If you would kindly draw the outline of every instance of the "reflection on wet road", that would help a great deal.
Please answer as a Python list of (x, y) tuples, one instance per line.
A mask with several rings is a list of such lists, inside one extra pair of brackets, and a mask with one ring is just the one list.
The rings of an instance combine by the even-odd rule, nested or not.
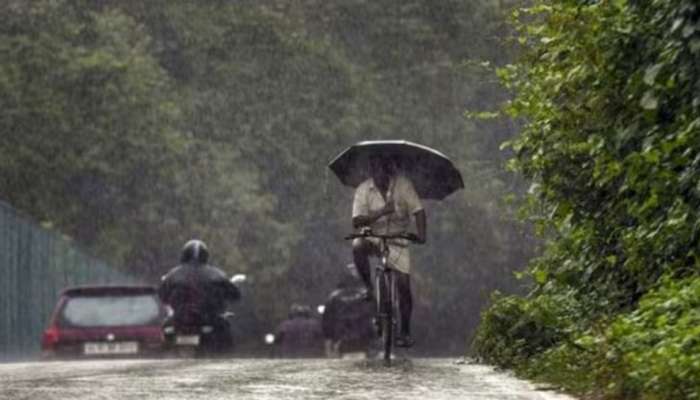
[(480, 365), (457, 365), (454, 359), (419, 359), (401, 362), (389, 369), (373, 362), (342, 360), (293, 360), (234, 359), (230, 360), (192, 360), (88, 361), (0, 364), (0, 399), (140, 399), (329, 399), (402, 399), (565, 400), (571, 398), (558, 394), (533, 390), (532, 385)]

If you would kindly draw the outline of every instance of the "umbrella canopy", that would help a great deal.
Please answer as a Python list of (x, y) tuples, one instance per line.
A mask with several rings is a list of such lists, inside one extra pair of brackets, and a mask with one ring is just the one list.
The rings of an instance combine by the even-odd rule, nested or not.
[(402, 140), (382, 140), (378, 141), (366, 141), (360, 142), (348, 148), (337, 156), (328, 166), (333, 171), (343, 184), (352, 187), (356, 187), (370, 177), (369, 170), (369, 159), (374, 156), (390, 157), (397, 162), (399, 168), (412, 182), (419, 196), (425, 199), (441, 200), (450, 194), (464, 187), (461, 175), (448, 157), (436, 150), (426, 146)]

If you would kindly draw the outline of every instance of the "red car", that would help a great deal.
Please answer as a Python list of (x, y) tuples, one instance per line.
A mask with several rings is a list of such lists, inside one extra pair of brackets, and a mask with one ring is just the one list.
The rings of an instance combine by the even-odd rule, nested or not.
[(86, 286), (66, 289), (61, 295), (42, 339), (42, 355), (47, 358), (57, 357), (143, 356), (156, 355), (162, 351), (163, 345), (161, 330), (161, 324), (167, 313), (167, 309), (159, 299), (155, 287), (145, 286)]

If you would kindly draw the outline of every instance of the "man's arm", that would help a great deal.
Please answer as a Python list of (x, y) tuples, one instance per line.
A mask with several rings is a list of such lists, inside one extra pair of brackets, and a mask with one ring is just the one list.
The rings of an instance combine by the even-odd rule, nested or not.
[(170, 283), (168, 278), (169, 274), (163, 276), (159, 285), (157, 289), (157, 294), (160, 300), (164, 303), (169, 304), (170, 298), (169, 300), (171, 289)]
[(426, 243), (427, 237), (427, 221), (426, 214), (421, 201), (412, 183), (409, 179), (402, 177), (400, 186), (399, 187), (400, 192), (408, 208), (415, 218), (417, 234), (416, 242), (422, 244)]
[(207, 275), (205, 275), (216, 292), (215, 296), (219, 297), (226, 301), (234, 302), (240, 300), (241, 296), (241, 292), (237, 285), (230, 281), (225, 273), (219, 268), (210, 264), (209, 266)]
[(358, 215), (352, 218), (353, 228), (360, 228), (358, 227), (368, 226), (372, 224), (382, 217), (386, 215), (392, 214), (394, 211), (394, 205), (393, 201), (388, 201), (382, 209), (374, 211), (368, 211), (367, 215)]
[(236, 285), (229, 281), (226, 281), (222, 283), (224, 291), (224, 296), (227, 300), (232, 302), (240, 300), (241, 296), (240, 289)]

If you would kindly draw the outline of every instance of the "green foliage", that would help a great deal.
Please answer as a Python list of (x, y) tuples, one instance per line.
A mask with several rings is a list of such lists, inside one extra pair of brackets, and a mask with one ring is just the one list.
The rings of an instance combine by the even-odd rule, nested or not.
[(172, 176), (172, 163), (181, 148), (182, 140), (175, 128), (180, 108), (170, 101), (170, 81), (155, 59), (148, 54), (149, 41), (134, 21), (120, 12), (92, 13), (66, 1), (48, 2), (6, 2), (0, 9), (0, 44), (3, 56), (0, 60), (0, 131), (4, 140), (0, 150), (0, 194), (6, 199), (44, 221), (49, 221), (87, 245), (106, 248), (104, 240), (116, 243), (107, 254), (117, 256), (127, 249), (112, 240), (110, 232), (118, 231), (118, 236), (127, 236), (134, 227), (120, 223), (123, 213), (130, 213), (139, 224), (155, 223), (143, 207), (151, 203), (155, 190), (165, 187)]
[(658, 398), (679, 399), (696, 399), (700, 397), (700, 278), (694, 277), (678, 281), (671, 279), (665, 279), (659, 289), (652, 291), (641, 299), (638, 309), (631, 313), (622, 315), (612, 322), (605, 334), (606, 347), (611, 350), (605, 355), (610, 363), (609, 369), (617, 373), (601, 375), (600, 379), (612, 394), (631, 399), (654, 399)]
[(582, 291), (620, 292), (622, 300), (618, 306), (623, 307), (638, 298), (667, 270), (684, 274), (696, 264), (694, 246), (698, 241), (697, 206), (699, 201), (697, 165), (699, 124), (696, 86), (699, 80), (693, 44), (696, 37), (677, 25), (693, 24), (698, 15), (692, 2), (628, 4), (624, 2), (606, 2), (583, 5), (566, 3), (551, 5), (546, 1), (525, 11), (534, 21), (519, 28), (529, 48), (520, 65), (501, 70), (503, 78), (518, 95), (507, 107), (510, 114), (528, 118), (522, 134), (510, 144), (517, 154), (511, 165), (532, 180), (533, 218), (545, 229), (555, 232), (556, 243), (549, 247), (548, 275), (565, 283), (573, 277)]
[[(582, 307), (579, 321), (560, 327), (577, 345), (556, 342), (536, 357), (509, 361), (518, 368), (572, 387), (583, 381), (592, 388), (598, 375), (608, 375), (615, 385), (611, 395), (674, 399), (697, 395), (697, 359), (681, 349), (695, 346), (690, 338), (698, 333), (689, 327), (695, 317), (686, 279), (697, 280), (700, 231), (700, 72), (697, 61), (700, 50), (700, 9), (695, 1), (593, 1), (585, 2), (540, 0), (514, 13), (518, 41), (524, 48), (519, 62), (499, 69), (498, 74), (514, 95), (504, 111), (523, 122), (522, 133), (506, 145), (516, 153), (509, 165), (532, 182), (527, 203), (527, 214), (547, 240), (543, 255), (527, 269), (536, 286), (529, 296), (517, 300), (523, 309), (564, 292)], [(510, 334), (494, 331), (492, 341), (511, 343)], [(590, 368), (566, 361), (592, 357)], [(608, 347), (610, 354), (585, 346), (591, 343)], [(661, 291), (648, 294), (658, 286), (661, 275), (667, 277)], [(607, 322), (620, 315), (605, 337)], [(562, 369), (571, 373), (558, 375)]]
[(532, 357), (544, 351), (569, 340), (569, 331), (577, 322), (577, 318), (581, 315), (576, 311), (582, 307), (573, 301), (571, 296), (566, 294), (546, 296), (539, 296), (530, 300), (517, 296), (504, 296), (496, 292), (492, 297), (492, 305), (482, 313), (482, 320), (474, 340), (474, 350), (487, 362), (507, 368), (519, 367)]

